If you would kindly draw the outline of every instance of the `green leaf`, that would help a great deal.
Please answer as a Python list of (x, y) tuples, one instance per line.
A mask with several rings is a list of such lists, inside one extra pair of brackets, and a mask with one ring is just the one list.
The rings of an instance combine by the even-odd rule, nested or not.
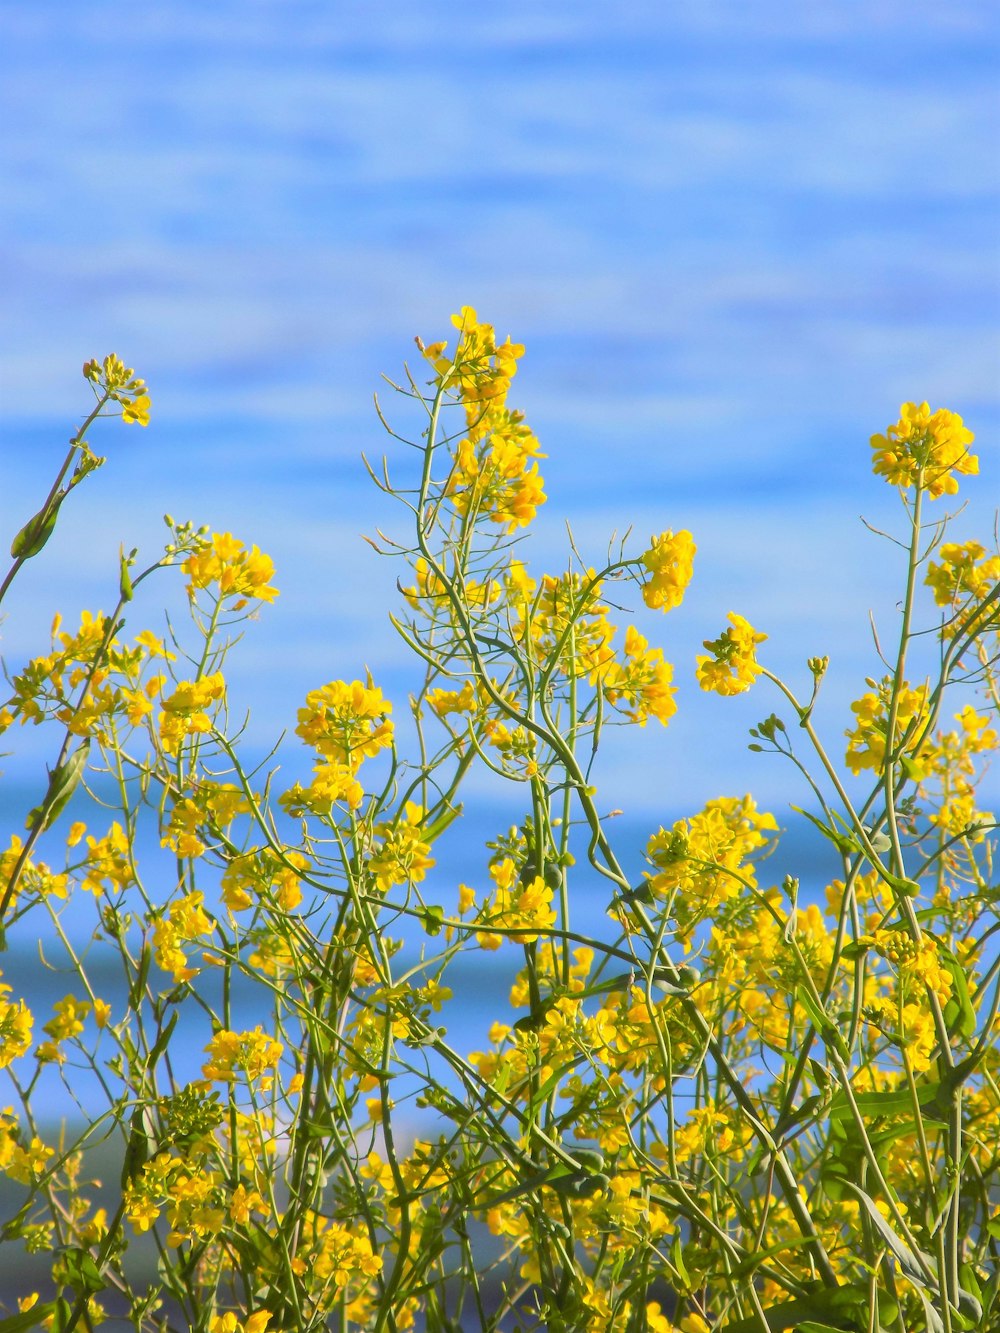
[[(854, 1100), (859, 1110), (865, 1118), (913, 1113), (913, 1101), (908, 1089), (855, 1093)], [(836, 1093), (831, 1103), (829, 1114), (831, 1120), (852, 1119), (852, 1111), (845, 1094), (841, 1091)], [(940, 1089), (940, 1084), (935, 1082), (917, 1086), (917, 1098), (920, 1106), (924, 1107), (934, 1102)], [(912, 1132), (914, 1128), (912, 1119), (905, 1128), (906, 1132)]]
[(793, 805), (791, 807), (794, 811), (803, 815), (821, 831), (827, 839), (835, 845), (839, 851), (846, 855), (860, 855), (862, 850), (860, 845), (854, 837), (846, 834), (842, 834), (805, 810)]
[(897, 1261), (902, 1274), (918, 1289), (931, 1287), (932, 1292), (936, 1290), (928, 1275), (932, 1268), (932, 1261), (922, 1254), (918, 1256), (894, 1231), (869, 1195), (853, 1182), (845, 1181), (844, 1185), (859, 1201), (866, 1210), (873, 1225)]
[[(63, 1300), (58, 1300), (36, 1305), (30, 1310), (0, 1320), (0, 1333), (27, 1333), (31, 1330), (39, 1328), (44, 1320), (57, 1314), (57, 1307), (63, 1307), (68, 1310), (67, 1303)], [(65, 1316), (62, 1317), (61, 1325), (65, 1325)]]
[[(826, 1288), (803, 1297), (796, 1297), (765, 1309), (764, 1317), (770, 1333), (785, 1333), (789, 1330), (799, 1331), (809, 1326), (824, 1333), (841, 1333), (858, 1328), (860, 1307), (867, 1306), (867, 1289), (842, 1286), (834, 1288)], [(755, 1315), (722, 1325), (720, 1333), (760, 1333), (760, 1320)]]
[(29, 813), (26, 823), (26, 828), (43, 830), (50, 827), (72, 797), (85, 771), (90, 745), (89, 738), (49, 775), (48, 789), (40, 806), (36, 807)]
[(937, 950), (943, 966), (950, 976), (953, 984), (952, 993), (943, 1008), (943, 1015), (951, 1035), (969, 1039), (974, 1035), (977, 1027), (977, 1017), (970, 993), (965, 969), (951, 950), (938, 943)]
[(805, 986), (797, 986), (795, 994), (796, 1000), (806, 1012), (811, 1022), (826, 1045), (831, 1046), (839, 1053), (842, 1059), (847, 1060), (851, 1057), (843, 1038), (831, 1018), (813, 997)]
[(424, 931), (430, 936), (435, 936), (439, 934), (442, 928), (444, 916), (444, 908), (438, 905), (427, 905), (419, 912), (419, 918)]
[(133, 587), (130, 572), (130, 561), (125, 555), (123, 545), (120, 545), (120, 597), (123, 603), (130, 602), (133, 598)]
[(59, 1258), (66, 1274), (68, 1283), (81, 1295), (92, 1295), (104, 1290), (105, 1283), (97, 1264), (89, 1252), (83, 1248), (67, 1247), (60, 1252)]
[(449, 806), (435, 819), (431, 822), (423, 825), (421, 829), (424, 841), (431, 843), (439, 837), (463, 811), (464, 806), (460, 803), (454, 806)]

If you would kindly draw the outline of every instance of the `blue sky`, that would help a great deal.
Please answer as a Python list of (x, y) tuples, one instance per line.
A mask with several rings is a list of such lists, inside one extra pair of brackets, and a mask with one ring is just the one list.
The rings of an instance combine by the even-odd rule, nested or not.
[[(92, 442), (110, 456), (11, 600), (2, 649), (12, 666), (43, 646), (52, 611), (109, 605), (120, 541), (156, 550), (164, 510), (231, 530), (274, 555), (282, 594), (242, 645), (233, 690), (256, 703), (255, 737), (261, 744), (289, 720), (307, 688), (370, 668), (401, 703), (416, 678), (386, 619), (399, 569), (375, 558), (358, 535), (397, 522), (358, 461), (387, 447), (370, 404), (382, 371), (396, 376), (415, 336), (444, 337), (450, 312), (466, 302), (528, 347), (513, 393), (542, 440), (550, 500), (527, 555), (534, 569), (560, 567), (567, 519), (582, 549), (598, 560), (612, 530), (690, 527), (700, 547), (689, 603), (667, 621), (641, 621), (677, 665), (682, 711), (666, 732), (612, 739), (604, 780), (610, 801), (649, 819), (720, 793), (751, 788), (774, 805), (803, 797), (787, 772), (745, 753), (745, 727), (777, 705), (763, 694), (729, 702), (701, 697), (690, 680), (693, 655), (734, 608), (770, 634), (766, 661), (801, 685), (806, 655), (833, 656), (824, 721), (835, 748), (866, 673), (878, 673), (866, 613), (891, 637), (900, 568), (892, 547), (867, 534), (858, 517), (900, 530), (893, 493), (870, 477), (868, 441), (910, 397), (957, 409), (976, 432), (982, 472), (954, 534), (989, 539), (997, 499), (1000, 329), (998, 29), (993, 5), (909, 3), (750, 4), (520, 0), (492, 9), (447, 4), (172, 1), (139, 9), (51, 0), (43, 6), (0, 4), (6, 70), (0, 86), (3, 328), (0, 332), (0, 512), (11, 533), (23, 522), (87, 400), (80, 363), (114, 349), (148, 378), (155, 411), (150, 429), (109, 429)], [(162, 598), (154, 589), (134, 624), (156, 623)]]

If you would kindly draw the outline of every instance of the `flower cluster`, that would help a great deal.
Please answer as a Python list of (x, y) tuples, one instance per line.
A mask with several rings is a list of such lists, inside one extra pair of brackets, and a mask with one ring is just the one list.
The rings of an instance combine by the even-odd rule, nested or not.
[(172, 974), (175, 984), (187, 982), (197, 975), (199, 969), (191, 966), (182, 946), (211, 934), (215, 923), (203, 908), (204, 894), (196, 890), (183, 895), (172, 902), (167, 911), (154, 914), (152, 936), (154, 960), (159, 968)]
[(284, 1049), (282, 1043), (270, 1036), (259, 1025), (251, 1031), (237, 1032), (224, 1029), (216, 1033), (205, 1048), (210, 1058), (202, 1067), (205, 1080), (233, 1083), (241, 1073), (262, 1091), (267, 1091), (273, 1084), (275, 1071)]
[(717, 640), (704, 640), (704, 645), (713, 656), (698, 656), (696, 660), (696, 675), (702, 689), (716, 692), (726, 697), (742, 693), (750, 688), (762, 670), (756, 660), (756, 646), (767, 638), (766, 634), (755, 630), (742, 616), (732, 612), (727, 615), (731, 626)]
[(613, 706), (626, 705), (621, 710), (632, 721), (643, 727), (651, 716), (665, 725), (676, 711), (675, 688), (672, 684), (673, 670), (671, 664), (665, 661), (661, 649), (649, 647), (648, 642), (632, 625), (626, 628), (623, 660), (610, 663), (603, 675), (604, 695)]
[(369, 858), (368, 867), (382, 893), (394, 886), (421, 882), (436, 862), (429, 855), (430, 847), (422, 835), (423, 808), (412, 802), (407, 802), (401, 819), (392, 824), (378, 825), (375, 831), (383, 838)]
[(299, 709), (296, 733), (325, 758), (343, 766), (352, 774), (356, 773), (365, 758), (373, 756), (392, 745), (393, 725), (388, 716), (392, 710), (392, 705), (369, 679), (368, 683), (335, 681), (306, 694), (306, 707)]
[(978, 457), (968, 451), (974, 437), (958, 414), (942, 408), (932, 413), (927, 402), (917, 405), (909, 401), (901, 406), (899, 420), (888, 427), (886, 433), (872, 435), (873, 471), (892, 484), (906, 489), (921, 484), (931, 498), (955, 494), (958, 489), (957, 475), (975, 475), (978, 471)]
[(541, 665), (554, 661), (565, 675), (598, 680), (615, 658), (611, 644), (616, 629), (607, 619), (607, 606), (601, 603), (602, 583), (592, 568), (582, 573), (569, 571), (561, 576), (544, 575), (536, 592), (536, 585), (524, 573), (518, 583), (519, 607), (521, 616), (514, 629), (515, 637), (532, 648), (536, 659)]
[(438, 386), (456, 395), (465, 408), (466, 433), (455, 446), (452, 469), (445, 488), (459, 513), (481, 512), (509, 532), (528, 525), (546, 498), (536, 459), (543, 457), (537, 439), (524, 422), (523, 414), (506, 407), (506, 397), (524, 346), (510, 342), (498, 343), (492, 326), (480, 322), (474, 308), (466, 306), (451, 321), (460, 334), (453, 354), (447, 355), (447, 343), (437, 342), (423, 348), (423, 356), (433, 365)]
[[(942, 638), (950, 639), (973, 628), (996, 630), (1000, 624), (1000, 606), (996, 605), (1000, 586), (1000, 555), (988, 555), (980, 542), (968, 541), (964, 543), (943, 543), (937, 551), (941, 559), (929, 561), (925, 582), (933, 591), (936, 604), (950, 609), (954, 614), (942, 624)], [(987, 598), (991, 598), (992, 611), (982, 605)]]
[(477, 939), (481, 947), (491, 950), (497, 949), (509, 936), (522, 943), (529, 943), (538, 939), (538, 931), (551, 929), (557, 917), (552, 906), (553, 890), (543, 876), (519, 871), (512, 858), (505, 858), (489, 867), (496, 891), (482, 906), (477, 921)]
[(756, 885), (755, 864), (750, 858), (766, 846), (769, 834), (777, 830), (776, 820), (770, 813), (759, 811), (750, 795), (740, 798), (719, 798), (708, 802), (702, 811), (690, 818), (676, 821), (669, 830), (662, 828), (648, 840), (646, 855), (655, 870), (646, 876), (650, 891), (659, 899), (671, 898), (679, 920), (687, 930), (694, 920), (716, 911), (722, 903), (740, 896)]
[[(893, 693), (893, 680), (886, 676), (880, 683), (870, 680), (871, 690), (850, 705), (858, 720), (855, 728), (846, 732), (848, 739), (846, 762), (852, 773), (858, 776), (865, 768), (880, 773), (886, 760), (888, 725)], [(890, 744), (894, 754), (906, 758), (908, 774), (912, 777), (926, 776), (930, 772), (931, 756), (922, 746), (918, 754), (913, 751), (920, 743), (927, 706), (927, 686), (910, 687), (905, 681), (896, 692), (895, 715), (895, 733)]]
[(23, 1055), (30, 1049), (32, 1037), (33, 1017), (31, 1012), (22, 1000), (10, 1001), (6, 997), (11, 994), (11, 987), (5, 983), (0, 983), (0, 1069), (6, 1068), (15, 1059)]
[(693, 563), (697, 548), (689, 531), (681, 530), (675, 534), (670, 530), (652, 538), (650, 547), (642, 557), (642, 563), (648, 575), (642, 586), (643, 599), (649, 608), (668, 611), (680, 605), (693, 574)]
[(272, 850), (266, 847), (253, 849), (230, 858), (222, 877), (221, 889), (223, 901), (231, 912), (247, 911), (262, 903), (273, 903), (282, 912), (293, 912), (302, 902), (301, 874), (310, 871), (310, 861), (300, 852), (288, 848), (281, 858)]
[(134, 370), (126, 367), (115, 354), (109, 354), (100, 363), (94, 358), (84, 364), (83, 375), (94, 387), (96, 391), (102, 391), (111, 400), (120, 404), (122, 408), (122, 419), (126, 424), (137, 423), (144, 427), (148, 425), (150, 417), (150, 400), (144, 380), (135, 376)]
[(194, 550), (182, 564), (182, 571), (189, 576), (188, 590), (190, 598), (195, 599), (197, 590), (214, 589), (219, 600), (236, 598), (229, 610), (238, 611), (245, 607), (250, 597), (262, 602), (272, 602), (279, 594), (270, 582), (274, 575), (273, 561), (254, 544), (248, 551), (243, 543), (228, 533), (217, 533)]

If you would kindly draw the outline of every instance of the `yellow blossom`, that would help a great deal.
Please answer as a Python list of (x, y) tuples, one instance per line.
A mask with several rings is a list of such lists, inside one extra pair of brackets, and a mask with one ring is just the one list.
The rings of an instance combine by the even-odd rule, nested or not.
[(379, 889), (384, 892), (395, 885), (421, 882), (425, 877), (427, 870), (435, 865), (435, 860), (429, 856), (430, 846), (421, 836), (421, 822), (424, 817), (424, 810), (413, 802), (406, 802), (404, 819), (393, 824), (380, 824), (376, 830), (384, 839), (368, 862), (369, 871), (374, 875)]
[(649, 608), (668, 611), (680, 605), (693, 573), (693, 564), (696, 548), (690, 531), (682, 530), (675, 534), (668, 530), (652, 538), (650, 548), (642, 557), (642, 562), (649, 576), (642, 585), (643, 600)]
[(931, 499), (957, 493), (958, 483), (954, 474), (974, 475), (978, 473), (978, 458), (968, 450), (975, 436), (965, 427), (960, 415), (942, 408), (932, 413), (927, 402), (919, 405), (909, 402), (901, 405), (899, 421), (888, 427), (885, 435), (872, 435), (873, 471), (893, 485), (910, 488), (921, 482)]
[(664, 660), (660, 648), (649, 649), (647, 640), (632, 626), (626, 628), (623, 662), (612, 662), (603, 675), (604, 692), (609, 702), (617, 706), (620, 700), (628, 706), (622, 710), (631, 719), (643, 727), (651, 716), (665, 725), (676, 711), (675, 695), (676, 691), (672, 684), (673, 672), (671, 665)]
[(366, 684), (356, 680), (350, 683), (336, 680), (306, 695), (306, 706), (298, 710), (298, 725), (295, 733), (327, 758), (348, 768), (352, 774), (356, 772), (365, 758), (374, 756), (392, 744), (393, 724), (387, 718), (393, 706), (370, 681)]
[(22, 999), (12, 1003), (5, 997), (12, 992), (10, 986), (0, 983), (0, 1069), (8, 1067), (13, 1060), (25, 1054), (31, 1045), (33, 1022), (33, 1015)]
[[(890, 677), (885, 677), (881, 683), (870, 682), (875, 688), (850, 705), (857, 718), (857, 727), (846, 732), (849, 742), (846, 755), (846, 764), (856, 776), (866, 769), (880, 773), (886, 760), (886, 733), (894, 683)], [(925, 776), (930, 772), (931, 756), (925, 748), (918, 755), (912, 752), (920, 733), (927, 708), (927, 686), (912, 688), (904, 681), (896, 692), (896, 733), (891, 744), (897, 750), (904, 735), (908, 736), (906, 750), (911, 777)]]
[(234, 1083), (240, 1072), (244, 1073), (250, 1082), (256, 1081), (261, 1090), (266, 1091), (272, 1086), (276, 1067), (284, 1049), (281, 1042), (271, 1037), (258, 1025), (254, 1030), (241, 1032), (222, 1030), (214, 1036), (205, 1048), (210, 1057), (203, 1067), (205, 1079)]
[(278, 590), (269, 584), (274, 574), (273, 560), (254, 545), (247, 551), (242, 542), (229, 533), (218, 533), (189, 556), (182, 566), (183, 572), (189, 576), (189, 594), (193, 599), (196, 589), (205, 589), (217, 584), (219, 598), (238, 598), (231, 609), (241, 610), (250, 598), (270, 602), (278, 596)]
[(159, 725), (160, 735), (164, 750), (168, 753), (176, 753), (183, 739), (188, 735), (203, 734), (211, 730), (212, 722), (207, 710), (225, 696), (225, 681), (222, 673), (213, 673), (194, 681), (179, 682), (171, 695), (163, 699)]
[(748, 691), (762, 670), (755, 658), (756, 645), (766, 640), (767, 635), (754, 629), (742, 616), (732, 612), (727, 615), (731, 625), (716, 641), (704, 640), (704, 645), (710, 652), (712, 657), (698, 656), (697, 661), (697, 677), (702, 690), (713, 690), (723, 696), (731, 696)]

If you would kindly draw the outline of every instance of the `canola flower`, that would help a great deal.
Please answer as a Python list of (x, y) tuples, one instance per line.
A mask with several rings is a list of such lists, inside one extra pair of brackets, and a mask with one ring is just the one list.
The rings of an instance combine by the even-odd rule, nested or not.
[(31, 1046), (34, 1017), (22, 998), (13, 1002), (5, 997), (11, 994), (12, 988), (5, 983), (0, 983), (0, 1069), (8, 1067), (14, 1060), (24, 1055)]
[(546, 497), (536, 459), (542, 458), (539, 443), (525, 423), (523, 414), (506, 406), (506, 397), (524, 347), (509, 340), (498, 342), (493, 327), (480, 321), (474, 308), (465, 305), (451, 320), (459, 334), (454, 352), (448, 355), (446, 341), (421, 346), (423, 356), (433, 366), (439, 390), (451, 392), (465, 408), (467, 434), (454, 446), (453, 467), (445, 490), (460, 513), (483, 512), (489, 520), (510, 532), (529, 525)]
[(138, 424), (144, 427), (149, 424), (151, 402), (144, 380), (135, 376), (134, 370), (125, 366), (118, 356), (112, 353), (105, 357), (102, 362), (92, 359), (84, 364), (83, 375), (94, 387), (95, 391), (103, 390), (109, 400), (121, 405), (121, 416), (124, 424)]
[(652, 538), (650, 548), (642, 557), (642, 563), (648, 575), (642, 586), (643, 599), (649, 608), (669, 611), (680, 605), (693, 575), (693, 563), (697, 548), (689, 531), (683, 529), (677, 533), (666, 531)]
[(707, 640), (703, 643), (712, 656), (697, 656), (696, 661), (696, 676), (702, 689), (716, 692), (724, 696), (731, 696), (745, 692), (752, 686), (762, 670), (756, 659), (756, 646), (767, 639), (767, 635), (754, 629), (745, 618), (731, 611), (728, 616), (731, 625), (717, 640)]
[(230, 533), (215, 533), (183, 562), (182, 571), (189, 576), (188, 595), (193, 601), (198, 590), (216, 588), (220, 599), (236, 598), (229, 610), (236, 611), (243, 609), (251, 598), (264, 602), (272, 602), (278, 595), (278, 591), (271, 583), (274, 573), (273, 561), (254, 544), (249, 550)]
[(932, 413), (927, 402), (917, 405), (909, 401), (901, 406), (899, 420), (888, 427), (885, 433), (872, 435), (873, 471), (893, 485), (909, 489), (920, 483), (932, 499), (957, 493), (959, 486), (957, 476), (978, 474), (979, 458), (968, 450), (974, 436), (958, 414), (942, 408)]
[(393, 704), (384, 698), (382, 692), (369, 681), (367, 685), (355, 679), (352, 683), (335, 681), (307, 694), (305, 707), (299, 710), (296, 733), (327, 759), (344, 766), (351, 775), (355, 774), (365, 758), (372, 757), (392, 745), (393, 725), (389, 718)]

